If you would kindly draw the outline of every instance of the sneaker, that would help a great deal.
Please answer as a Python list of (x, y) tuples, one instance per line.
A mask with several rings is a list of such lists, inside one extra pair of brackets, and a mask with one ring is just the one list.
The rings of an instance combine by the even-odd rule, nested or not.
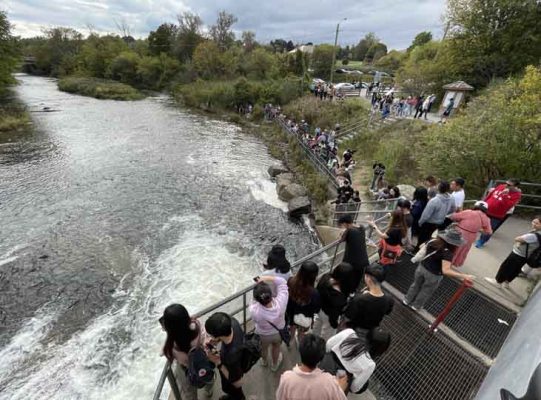
[(475, 243), (475, 247), (479, 249), (482, 248), (483, 248), (484, 244), (481, 240), (477, 240)]
[(271, 370), (272, 372), (276, 372), (280, 367), (282, 363), (283, 359), (283, 357), (282, 353), (280, 353), (277, 361), (275, 365), (271, 366)]
[(496, 286), (500, 288), (504, 287), (501, 285), (503, 284), (498, 283), (494, 278), (486, 277), (484, 279), (491, 284)]

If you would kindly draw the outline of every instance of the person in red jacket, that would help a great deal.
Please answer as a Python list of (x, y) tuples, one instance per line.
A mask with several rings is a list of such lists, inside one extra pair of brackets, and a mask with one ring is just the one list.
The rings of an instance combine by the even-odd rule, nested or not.
[[(517, 179), (509, 179), (505, 184), (501, 184), (490, 190), (484, 201), (487, 203), (488, 207), (487, 215), (489, 216), (492, 229), (492, 234), (494, 234), (512, 212), (516, 204), (520, 201), (522, 193), (519, 187), (520, 183)], [(476, 241), (476, 248), (482, 248), (486, 242), (490, 239), (491, 234), (481, 234), (480, 238)]]

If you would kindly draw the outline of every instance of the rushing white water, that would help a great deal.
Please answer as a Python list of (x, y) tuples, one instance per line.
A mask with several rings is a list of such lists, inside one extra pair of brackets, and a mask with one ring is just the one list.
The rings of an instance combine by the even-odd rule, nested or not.
[(8, 330), (0, 333), (0, 400), (37, 399), (150, 399), (164, 364), (160, 351), (165, 336), (157, 321), (167, 304), (180, 301), (193, 313), (248, 285), (259, 272), (266, 252), (274, 243), (284, 243), (292, 260), (314, 250), (309, 232), (301, 225), (290, 222), (284, 212), (286, 204), (278, 199), (274, 183), (267, 177), (267, 167), (275, 163), (261, 142), (228, 123), (194, 116), (168, 106), (163, 97), (134, 103), (104, 102), (58, 92), (53, 82), (39, 78), (23, 77), (23, 84), (18, 88), (24, 101), (37, 108), (50, 103), (63, 112), (35, 114), (37, 129), (33, 136), (11, 138), (12, 145), (0, 154), (0, 220), (4, 223), (0, 235), (0, 265), (6, 291), (0, 294), (0, 316)]

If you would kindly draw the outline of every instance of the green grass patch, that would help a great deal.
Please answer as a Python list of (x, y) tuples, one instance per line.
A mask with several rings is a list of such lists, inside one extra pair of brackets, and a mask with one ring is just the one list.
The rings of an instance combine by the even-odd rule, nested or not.
[(58, 80), (58, 88), (62, 91), (92, 97), (99, 99), (126, 100), (139, 100), (145, 97), (137, 90), (126, 84), (110, 80), (84, 77), (69, 77)]

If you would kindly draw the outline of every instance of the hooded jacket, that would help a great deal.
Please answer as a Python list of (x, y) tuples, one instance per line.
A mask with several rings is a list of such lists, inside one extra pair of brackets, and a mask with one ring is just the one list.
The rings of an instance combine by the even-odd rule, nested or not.
[(455, 201), (451, 195), (447, 193), (438, 193), (434, 198), (430, 199), (425, 208), (423, 212), (419, 221), (419, 226), (421, 226), (425, 223), (429, 223), (439, 225), (443, 223), (446, 216), (454, 212), (456, 208)]

